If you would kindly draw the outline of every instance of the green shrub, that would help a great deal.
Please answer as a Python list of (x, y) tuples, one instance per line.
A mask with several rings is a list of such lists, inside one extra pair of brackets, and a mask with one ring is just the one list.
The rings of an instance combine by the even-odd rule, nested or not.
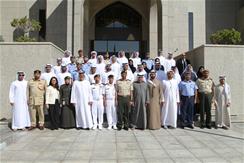
[(35, 38), (31, 38), (27, 36), (21, 36), (17, 38), (16, 41), (19, 42), (34, 42), (37, 40)]
[(210, 36), (210, 40), (212, 44), (230, 44), (235, 45), (241, 43), (241, 33), (232, 28), (233, 29), (225, 29), (218, 31), (215, 33), (214, 33)]
[(25, 16), (25, 17), (17, 19), (16, 18), (10, 23), (12, 27), (14, 27), (16, 29), (23, 31), (24, 34), (21, 36), (17, 38), (16, 37), (16, 41), (21, 42), (30, 42), (37, 41), (33, 38), (29, 37), (29, 33), (32, 31), (40, 31), (41, 28), (40, 23), (41, 22), (35, 21), (37, 20), (27, 18), (27, 16)]

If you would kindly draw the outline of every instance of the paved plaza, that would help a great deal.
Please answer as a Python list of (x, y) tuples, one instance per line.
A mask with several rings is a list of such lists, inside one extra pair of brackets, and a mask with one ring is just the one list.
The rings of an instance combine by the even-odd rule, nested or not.
[(190, 129), (162, 129), (153, 131), (151, 130), (117, 131), (104, 129), (101, 131), (97, 130), (93, 131), (70, 129), (72, 130), (65, 130), (61, 129), (54, 131), (47, 129), (43, 131), (36, 129), (33, 131), (21, 131), (13, 132), (5, 125), (1, 125), (1, 163), (8, 162), (42, 162), (46, 163), (57, 162), (75, 162), (79, 163), (86, 162), (93, 162), (112, 163), (121, 162), (141, 163), (145, 162), (152, 163), (167, 163), (176, 162), (189, 163), (208, 162), (221, 163), (228, 162), (239, 163), (244, 162), (244, 137), (243, 133), (244, 127), (244, 123), (234, 123), (231, 130), (213, 129), (203, 129), (195, 128), (194, 130)]

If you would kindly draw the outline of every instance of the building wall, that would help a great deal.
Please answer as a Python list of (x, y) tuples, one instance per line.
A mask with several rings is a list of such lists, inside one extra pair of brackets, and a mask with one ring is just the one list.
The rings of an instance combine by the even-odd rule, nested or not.
[[(189, 12), (193, 12), (193, 47), (197, 47), (205, 43), (205, 0), (180, 0), (182, 1), (176, 0), (162, 0), (162, 13), (163, 11), (162, 21), (163, 49), (166, 53), (169, 52), (173, 52), (177, 47), (180, 52), (189, 50), (189, 42), (188, 35), (189, 37), (188, 14)], [(180, 53), (176, 53), (177, 56)]]
[(63, 56), (63, 51), (59, 48), (53, 44), (49, 42), (43, 43), (44, 42), (34, 43), (9, 43), (0, 43), (0, 81), (0, 108), (0, 119), (4, 117), (9, 119), (11, 116), (11, 108), (9, 104), (8, 94), (9, 92), (9, 87), (12, 81), (16, 80), (16, 71), (25, 71), (27, 80), (31, 79), (33, 75), (33, 71), (36, 69), (44, 70), (45, 64), (49, 63), (54, 65), (57, 58)]
[[(193, 43), (194, 47), (200, 46), (202, 44), (209, 43), (209, 36), (214, 32), (220, 29), (233, 27), (242, 30), (242, 26), (239, 25), (242, 20), (243, 15), (240, 9), (243, 4), (242, 0), (157, 0), (157, 8), (159, 13), (158, 16), (158, 49), (163, 49), (166, 53), (174, 51), (177, 47), (181, 51), (189, 51), (189, 46), (188, 13), (193, 12), (194, 31), (193, 32), (194, 38)], [(72, 34), (72, 5), (71, 0), (29, 0), (25, 1), (19, 0), (0, 0), (0, 35), (2, 35), (4, 41), (13, 41), (13, 39), (18, 33), (10, 26), (10, 22), (15, 18), (26, 16), (31, 18), (38, 19), (38, 13), (39, 9), (46, 9), (47, 13), (47, 22), (46, 41), (52, 42), (63, 49), (67, 49), (71, 50)], [(97, 12), (115, 1), (111, 0), (102, 1), (98, 0), (75, 0), (75, 20), (74, 49), (75, 53), (80, 48), (84, 48), (85, 52), (89, 47), (89, 39), (94, 39), (94, 17)], [(145, 0), (143, 4), (140, 0), (118, 0), (130, 6), (139, 12), (143, 17), (143, 39), (148, 40), (150, 36), (149, 34), (150, 10), (150, 0)], [(30, 35), (37, 37), (37, 32)]]
[(244, 44), (244, 4), (243, 7), (239, 10), (237, 20), (237, 30), (241, 32), (242, 44)]
[(231, 89), (232, 96), (231, 113), (233, 115), (244, 115), (243, 105), (244, 107), (244, 84), (243, 86), (244, 80), (244, 45), (233, 45), (235, 46), (227, 45), (203, 45), (191, 51), (187, 52), (187, 58), (189, 58), (193, 64), (194, 69), (197, 70), (199, 66), (203, 65), (206, 69), (210, 70), (210, 77), (214, 80), (215, 84), (219, 83), (218, 79), (219, 75), (226, 75), (227, 79), (227, 83), (230, 85)]
[[(6, 42), (13, 41), (16, 36), (18, 36), (18, 32), (12, 27), (11, 28), (10, 22), (15, 18), (20, 18), (25, 16), (29, 17), (33, 19), (37, 19), (37, 21), (39, 17), (38, 16), (39, 9), (41, 9), (45, 8), (45, 5), (44, 0), (43, 1), (35, 0), (21, 1), (23, 0), (0, 0), (0, 35), (2, 35), (4, 41)], [(37, 36), (37, 34), (36, 33), (32, 33), (33, 36)]]
[(67, 49), (67, 41), (71, 42), (70, 41), (71, 36), (71, 32), (70, 30), (68, 31), (72, 26), (70, 15), (70, 12), (68, 15), (68, 4), (70, 4), (71, 0), (47, 0), (46, 15), (46, 41), (52, 42), (59, 47), (64, 50)]
[(241, 4), (239, 3), (242, 1), (238, 0), (206, 0), (206, 43), (210, 43), (210, 39), (209, 39), (211, 34), (219, 30), (228, 28), (233, 28), (237, 29), (237, 15)]
[[(151, 19), (155, 19), (157, 25), (157, 20), (160, 20), (158, 24), (158, 30), (156, 36), (159, 44), (157, 49), (163, 49), (165, 53), (174, 51), (177, 47), (181, 51), (189, 51), (188, 28), (188, 13), (193, 12), (193, 17), (194, 35), (193, 42), (194, 48), (198, 46), (205, 43), (205, 20), (205, 4), (205, 0), (200, 0), (196, 1), (190, 0), (185, 0), (181, 1), (175, 0), (171, 1), (167, 0), (161, 0), (157, 2), (157, 6), (158, 12), (163, 12), (160, 14), (158, 14), (158, 18), (150, 17), (150, 1), (145, 1), (145, 3), (141, 3), (141, 1), (137, 0), (133, 1), (129, 0), (119, 0), (122, 2), (130, 6), (140, 13), (144, 19), (143, 24), (144, 27), (143, 32), (143, 38), (149, 41), (150, 35), (150, 27), (149, 23)], [(81, 42), (83, 42), (83, 48), (87, 54), (89, 47), (89, 42), (86, 40), (93, 40), (95, 36), (94, 35), (95, 32), (94, 19), (95, 14), (108, 5), (115, 2), (110, 0), (105, 1), (93, 0), (85, 1), (84, 2), (84, 25), (83, 23), (84, 30), (84, 34)], [(153, 54), (154, 57), (157, 54)]]

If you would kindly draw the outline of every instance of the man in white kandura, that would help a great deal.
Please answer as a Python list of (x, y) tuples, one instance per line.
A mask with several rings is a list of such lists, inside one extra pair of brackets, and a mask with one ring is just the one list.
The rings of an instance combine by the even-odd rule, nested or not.
[(91, 56), (89, 60), (87, 61), (91, 64), (97, 64), (97, 52), (96, 51), (92, 51), (91, 54)]
[(174, 72), (171, 70), (167, 72), (167, 75), (168, 79), (163, 81), (163, 87), (164, 99), (164, 103), (162, 109), (162, 124), (165, 129), (170, 128), (176, 128), (177, 126), (177, 105), (178, 105), (180, 101), (179, 96), (179, 91), (178, 84), (177, 80), (173, 79), (174, 75)]
[[(92, 64), (91, 67), (89, 74), (87, 75), (88, 77), (88, 79), (90, 83), (91, 84), (95, 83), (95, 79), (94, 78), (95, 75), (99, 73), (96, 72), (97, 67), (96, 64)], [(100, 82), (101, 84), (101, 81)]]
[(226, 77), (224, 76), (220, 76), (219, 78), (219, 82), (220, 82), (215, 88), (215, 89), (214, 93), (216, 110), (215, 121), (216, 128), (230, 129), (229, 128), (231, 124), (230, 117), (230, 112), (231, 96), (230, 87), (226, 82)]
[(57, 76), (59, 86), (63, 85), (65, 83), (64, 80), (65, 82), (64, 78), (67, 76), (68, 76), (72, 78), (72, 76), (67, 70), (67, 66), (64, 64), (62, 64), (61, 67), (61, 71)]
[(64, 52), (64, 57), (62, 59), (62, 64), (67, 65), (70, 63), (71, 63), (71, 62), (70, 58), (72, 54), (71, 55), (71, 51), (67, 50)]
[(104, 63), (104, 59), (102, 55), (98, 55), (97, 59), (96, 68), (97, 66), (96, 73), (97, 73), (101, 75), (103, 75), (105, 72), (105, 68), (106, 64)]
[(119, 51), (118, 54), (117, 62), (121, 65), (119, 66), (122, 67), (124, 63), (128, 63), (128, 60), (126, 56), (125, 57), (125, 52), (123, 51)]
[(57, 58), (57, 65), (53, 66), (53, 68), (55, 75), (59, 74), (61, 71), (62, 58)]
[(164, 71), (167, 72), (170, 70), (171, 70), (172, 65), (173, 66), (176, 66), (176, 62), (173, 57), (173, 54), (172, 53), (168, 53), (168, 57), (164, 60), (165, 64), (164, 62)]
[(86, 80), (85, 81), (85, 76), (84, 71), (79, 71), (79, 80), (74, 81), (72, 88), (71, 95), (71, 103), (74, 104), (76, 113), (76, 125), (77, 129), (83, 128), (84, 129), (91, 129), (93, 126), (92, 118), (91, 114), (92, 96), (90, 82)]
[(46, 64), (45, 68), (45, 72), (41, 74), (41, 79), (45, 80), (48, 85), (50, 83), (50, 79), (53, 77), (57, 77), (56, 76), (54, 72), (52, 72), (52, 65), (50, 64)]
[(116, 80), (118, 80), (120, 76), (120, 73), (121, 69), (120, 65), (117, 61), (117, 58), (114, 54), (111, 58), (111, 68), (115, 75), (117, 77), (113, 79)]
[(17, 80), (13, 81), (11, 84), (9, 93), (9, 97), (10, 103), (12, 107), (12, 130), (15, 131), (18, 129), (25, 130), (26, 127), (30, 127), (30, 117), (28, 109), (27, 98), (26, 89), (27, 91), (27, 81), (23, 78), (25, 78), (25, 73), (21, 71), (17, 72), (18, 77)]

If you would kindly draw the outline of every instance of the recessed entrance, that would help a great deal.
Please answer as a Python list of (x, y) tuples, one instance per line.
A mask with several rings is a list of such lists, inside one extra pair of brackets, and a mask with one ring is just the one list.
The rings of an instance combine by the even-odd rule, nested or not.
[(91, 40), (90, 49), (94, 49), (100, 54), (104, 54), (108, 52), (110, 55), (115, 54), (119, 51), (123, 50), (127, 53), (134, 51), (138, 51), (143, 55), (147, 50), (147, 42), (142, 40), (142, 16), (135, 10), (129, 6), (125, 4), (120, 2), (116, 2), (106, 7), (99, 12), (95, 16), (95, 40)]

